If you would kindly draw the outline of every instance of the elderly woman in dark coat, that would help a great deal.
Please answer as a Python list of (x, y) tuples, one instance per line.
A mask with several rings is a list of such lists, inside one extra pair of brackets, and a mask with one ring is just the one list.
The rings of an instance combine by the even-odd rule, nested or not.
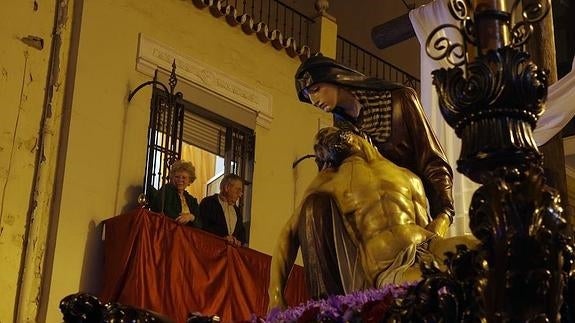
[(170, 165), (170, 182), (166, 184), (159, 190), (155, 194), (151, 202), (151, 211), (160, 212), (181, 224), (185, 224), (201, 228), (201, 224), (199, 214), (199, 207), (197, 199), (190, 194), (185, 189), (196, 179), (195, 168), (191, 162), (179, 160)]

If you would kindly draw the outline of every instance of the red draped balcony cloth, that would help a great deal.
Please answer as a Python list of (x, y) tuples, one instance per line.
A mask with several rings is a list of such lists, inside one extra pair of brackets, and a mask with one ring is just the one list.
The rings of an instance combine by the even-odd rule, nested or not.
[[(129, 213), (104, 220), (105, 231), (103, 284), (100, 298), (105, 302), (117, 302), (142, 308), (165, 314), (177, 322), (184, 322), (190, 312), (199, 312), (205, 315), (219, 315), (224, 322), (249, 320), (252, 314), (265, 316), (268, 304), (267, 292), (269, 284), (270, 256), (248, 248), (230, 246), (224, 239), (198, 229), (180, 225), (165, 216), (142, 209), (138, 209)], [(307, 300), (304, 278), (302, 267), (296, 266), (291, 274), (286, 287), (286, 300), (291, 307)], [(275, 243), (275, 237), (269, 237), (271, 243)]]

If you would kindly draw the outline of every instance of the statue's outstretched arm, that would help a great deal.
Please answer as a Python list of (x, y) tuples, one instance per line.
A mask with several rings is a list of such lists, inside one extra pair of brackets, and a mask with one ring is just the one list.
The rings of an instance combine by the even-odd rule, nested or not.
[(290, 272), (294, 264), (300, 244), (297, 232), (299, 223), (299, 212), (296, 212), (288, 221), (280, 233), (271, 262), (270, 279), (270, 283), (268, 292), (269, 296), (269, 303), (268, 308), (271, 309), (276, 307), (285, 308), (286, 304), (283, 293), (284, 293), (286, 282)]

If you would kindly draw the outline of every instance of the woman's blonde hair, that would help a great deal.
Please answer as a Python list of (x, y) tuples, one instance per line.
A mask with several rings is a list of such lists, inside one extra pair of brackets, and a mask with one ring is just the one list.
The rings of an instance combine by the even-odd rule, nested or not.
[(188, 173), (190, 177), (190, 182), (192, 182), (196, 180), (195, 168), (191, 162), (180, 160), (176, 160), (170, 167), (170, 177), (177, 172), (179, 172), (184, 171)]

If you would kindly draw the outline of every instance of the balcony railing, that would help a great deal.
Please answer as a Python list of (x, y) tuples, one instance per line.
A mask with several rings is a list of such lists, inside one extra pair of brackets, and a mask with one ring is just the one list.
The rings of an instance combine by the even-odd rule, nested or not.
[(338, 35), (337, 43), (336, 60), (341, 63), (362, 73), (368, 76), (395, 82), (400, 83), (413, 88), (420, 94), (420, 80), (399, 68), (387, 62), (357, 45)]
[(309, 45), (310, 41), (310, 27), (313, 22), (313, 20), (294, 9), (282, 3), (275, 0), (228, 0), (221, 3), (223, 8), (230, 6), (235, 8), (238, 21), (242, 19), (243, 16), (247, 15), (251, 17), (255, 24), (259, 23), (263, 23), (267, 25), (269, 31), (278, 30), (282, 35), (284, 39), (293, 38), (298, 45)]
[[(312, 25), (314, 21), (305, 15), (290, 7), (276, 0), (193, 0), (194, 4), (200, 8), (209, 7), (210, 12), (217, 17), (225, 16), (226, 21), (232, 26), (241, 25), (243, 31), (248, 34), (256, 33), (261, 42), (270, 42), (277, 49), (285, 48), (288, 54), (293, 57), (298, 56), (304, 58), (318, 50), (311, 42)], [(395, 66), (385, 61), (348, 40), (338, 36), (337, 45), (336, 60), (369, 76), (400, 83), (411, 87), (420, 92), (420, 81), (415, 77)]]

